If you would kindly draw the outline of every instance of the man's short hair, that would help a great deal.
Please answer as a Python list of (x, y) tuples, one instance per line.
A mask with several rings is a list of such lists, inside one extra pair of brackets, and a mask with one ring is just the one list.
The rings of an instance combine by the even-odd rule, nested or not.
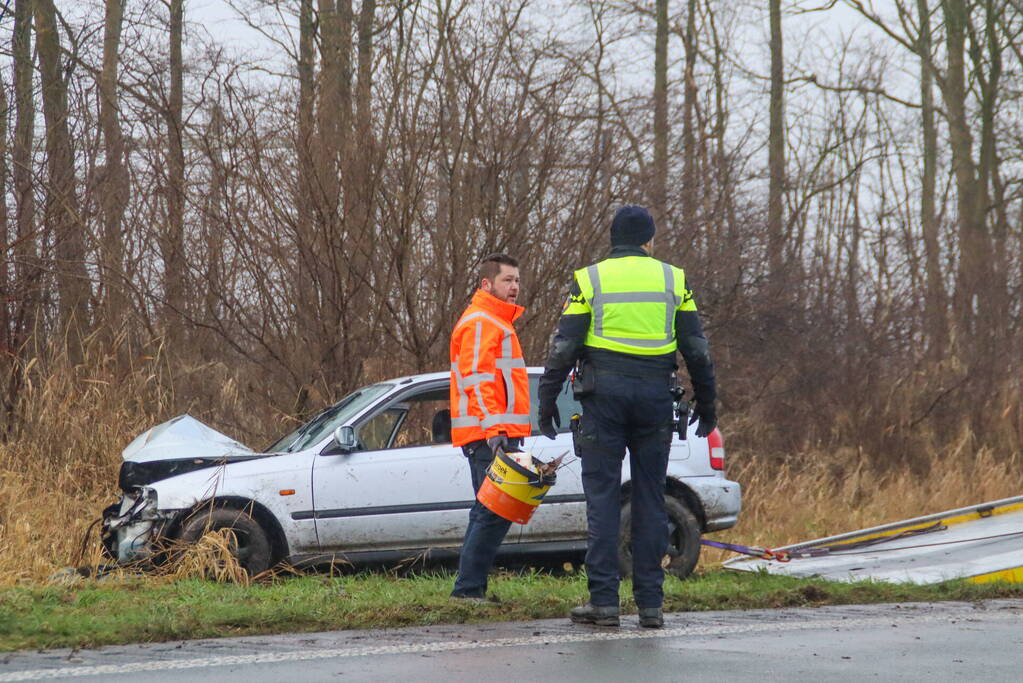
[(518, 268), (519, 266), (518, 260), (508, 254), (500, 253), (496, 253), (486, 256), (483, 260), (480, 267), (480, 280), (485, 279), (493, 282), (499, 274), (501, 269), (501, 265), (506, 265), (511, 267)]

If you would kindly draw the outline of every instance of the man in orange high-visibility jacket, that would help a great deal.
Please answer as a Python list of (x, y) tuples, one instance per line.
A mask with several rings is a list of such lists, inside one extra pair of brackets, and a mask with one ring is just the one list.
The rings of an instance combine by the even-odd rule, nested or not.
[[(480, 285), (471, 302), (456, 324), (451, 339), (450, 353), (451, 369), (451, 419), (453, 444), (462, 447), (464, 455), (468, 458), (474, 492), (478, 492), (497, 449), (508, 451), (520, 450), (522, 438), (530, 434), (530, 401), (527, 369), (513, 324), (525, 309), (515, 304), (519, 291), (519, 268), (516, 259), (504, 254), (493, 254), (483, 260), (480, 272)], [(489, 571), (511, 523), (475, 501), (470, 512), (452, 597), (485, 599)]]

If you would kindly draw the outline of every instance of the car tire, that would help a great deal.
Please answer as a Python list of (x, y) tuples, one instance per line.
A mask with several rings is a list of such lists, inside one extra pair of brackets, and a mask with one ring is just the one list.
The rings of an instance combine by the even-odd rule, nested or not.
[(183, 523), (179, 537), (182, 542), (187, 545), (194, 544), (207, 533), (224, 529), (231, 529), (234, 533), (237, 545), (233, 550), (233, 554), (239, 564), (250, 576), (254, 576), (268, 569), (271, 565), (272, 556), (270, 543), (267, 534), (257, 521), (244, 511), (230, 508), (205, 508), (194, 513)]
[[(668, 563), (664, 570), (668, 573), (681, 579), (688, 577), (696, 567), (701, 549), (699, 522), (686, 504), (670, 496), (665, 496), (665, 508), (668, 516), (669, 534), (667, 553)], [(631, 502), (627, 501), (622, 504), (619, 543), (619, 569), (621, 577), (626, 578), (632, 576), (631, 525)]]

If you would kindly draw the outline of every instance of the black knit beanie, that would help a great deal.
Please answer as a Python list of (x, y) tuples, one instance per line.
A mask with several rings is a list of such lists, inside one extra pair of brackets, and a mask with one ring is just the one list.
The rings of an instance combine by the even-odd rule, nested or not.
[(621, 207), (616, 213), (611, 224), (610, 237), (612, 246), (622, 245), (642, 246), (651, 240), (655, 233), (655, 227), (653, 219), (648, 211), (642, 207), (633, 205)]

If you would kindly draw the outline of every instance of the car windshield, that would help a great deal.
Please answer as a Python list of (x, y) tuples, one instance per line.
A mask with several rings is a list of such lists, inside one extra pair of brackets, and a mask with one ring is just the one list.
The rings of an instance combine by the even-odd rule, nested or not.
[(355, 415), (376, 399), (391, 389), (393, 384), (382, 383), (364, 387), (350, 394), (336, 404), (326, 409), (306, 424), (279, 440), (267, 449), (266, 453), (276, 453), (295, 452), (305, 449), (321, 440), (333, 432), (336, 428), (345, 424)]

